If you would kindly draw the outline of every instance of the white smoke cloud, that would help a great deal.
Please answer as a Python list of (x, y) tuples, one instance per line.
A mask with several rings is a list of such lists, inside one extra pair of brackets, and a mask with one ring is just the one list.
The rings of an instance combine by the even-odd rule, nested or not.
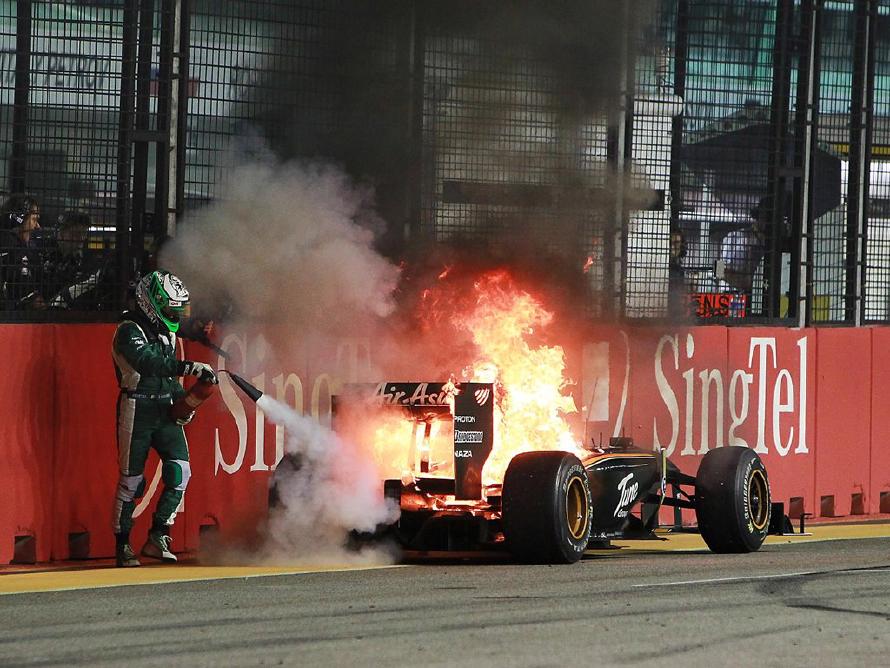
[[(264, 340), (266, 351), (252, 360), (241, 360), (235, 370), (247, 376), (277, 367), (286, 368), (313, 341), (331, 340), (357, 333), (371, 337), (395, 307), (393, 298), (400, 270), (374, 249), (375, 234), (384, 226), (374, 210), (373, 191), (355, 184), (340, 168), (320, 162), (281, 163), (267, 155), (229, 170), (217, 200), (186, 219), (161, 254), (159, 265), (181, 276), (190, 290), (195, 311), (227, 305), (232, 313), (224, 328), (249, 330), (255, 340)], [(276, 471), (281, 506), (269, 514), (265, 543), (252, 554), (229, 552), (212, 556), (225, 561), (238, 560), (340, 562), (392, 560), (384, 550), (358, 552), (344, 549), (351, 531), (369, 532), (398, 518), (398, 509), (384, 503), (382, 485), (372, 458), (316, 421), (264, 395), (259, 402), (268, 420), (285, 427), (287, 452), (302, 462), (298, 471)], [(314, 359), (321, 367), (327, 362)]]
[(299, 463), (293, 470), (284, 463), (277, 480), (278, 506), (271, 509), (266, 531), (267, 539), (260, 556), (265, 560), (311, 558), (313, 562), (330, 561), (341, 563), (345, 560), (380, 563), (392, 560), (392, 551), (386, 547), (366, 548), (360, 551), (344, 552), (351, 531), (372, 533), (381, 525), (391, 524), (398, 519), (399, 509), (395, 503), (384, 499), (380, 476), (367, 452), (314, 420), (300, 415), (287, 406), (264, 395), (257, 403), (270, 421), (285, 426), (287, 436), (286, 453)]
[(373, 207), (373, 191), (356, 185), (340, 168), (320, 162), (296, 162), (284, 164), (269, 159), (232, 169), (220, 189), (222, 197), (188, 218), (178, 229), (176, 238), (163, 249), (159, 264), (183, 278), (199, 308), (208, 302), (232, 307), (236, 318), (245, 323), (285, 323), (294, 337), (322, 337), (373, 326), (394, 309), (393, 295), (399, 276), (399, 268), (374, 251), (374, 234), (384, 227)]

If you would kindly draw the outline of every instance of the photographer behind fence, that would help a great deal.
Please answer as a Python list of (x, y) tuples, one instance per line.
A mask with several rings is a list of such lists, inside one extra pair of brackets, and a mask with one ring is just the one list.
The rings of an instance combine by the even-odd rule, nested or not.
[(724, 264), (724, 274), (723, 279), (733, 288), (742, 293), (750, 294), (752, 288), (754, 274), (766, 251), (766, 228), (768, 221), (764, 220), (763, 200), (760, 204), (751, 211), (752, 221), (749, 225), (728, 233), (721, 242), (720, 257)]
[(0, 270), (0, 299), (4, 310), (41, 310), (45, 308), (45, 302), (40, 289), (43, 276), (43, 261), (32, 237), (40, 228), (40, 210), (38, 201), (33, 197), (22, 194), (14, 194), (7, 198), (0, 210)]
[(107, 304), (112, 294), (107, 283), (113, 274), (106, 266), (108, 260), (102, 253), (89, 249), (90, 216), (81, 212), (65, 212), (58, 217), (55, 246), (45, 258), (48, 276), (47, 281), (48, 306), (53, 309), (100, 310)]
[[(756, 206), (750, 210), (751, 223), (726, 235), (720, 244), (720, 258), (718, 262), (717, 275), (736, 293), (744, 296), (745, 303), (740, 306), (747, 309), (751, 307), (752, 292), (755, 273), (766, 255), (773, 205), (771, 196), (761, 198)], [(784, 227), (779, 232), (782, 239), (788, 234)]]

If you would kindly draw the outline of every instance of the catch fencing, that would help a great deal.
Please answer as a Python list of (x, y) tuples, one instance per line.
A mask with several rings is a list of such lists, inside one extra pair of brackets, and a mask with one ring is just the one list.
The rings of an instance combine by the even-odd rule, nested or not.
[[(229, 167), (254, 159), (325, 160), (374, 188), (379, 212), (388, 225), (378, 247), (392, 258), (440, 256), (519, 266), (561, 290), (592, 319), (668, 319), (691, 323), (858, 324), (890, 322), (889, 129), (890, 0), (673, 0), (615, 5), (604, 0), (512, 4), (463, 1), (367, 0), (120, 0), (104, 2), (4, 0), (0, 3), (0, 187), (5, 194), (26, 193), (39, 200), (42, 230), (27, 241), (31, 278), (42, 300), (22, 304), (10, 298), (21, 278), (21, 253), (0, 256), (6, 285), (1, 320), (109, 319), (126, 302), (135, 278), (153, 266), (158, 249), (188, 218), (188, 212), (224, 195)], [(89, 234), (66, 244), (57, 218), (68, 211), (89, 215)], [(22, 246), (21, 234), (5, 230), (3, 246)], [(56, 298), (71, 285), (82, 285), (70, 304)], [(76, 261), (65, 253), (79, 243)]]

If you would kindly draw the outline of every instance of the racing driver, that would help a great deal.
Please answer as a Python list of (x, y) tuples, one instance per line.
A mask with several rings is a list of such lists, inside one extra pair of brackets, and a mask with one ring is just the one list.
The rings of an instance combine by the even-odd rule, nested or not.
[(114, 506), (113, 528), (116, 538), (116, 562), (118, 567), (132, 567), (141, 565), (130, 545), (129, 536), (136, 499), (142, 496), (145, 487), (144, 468), (150, 448), (155, 448), (162, 462), (163, 489), (159, 497), (147, 541), (142, 549), (142, 555), (168, 562), (177, 560), (170, 548), (171, 540), (169, 532), (190, 477), (189, 453), (183, 427), (195, 413), (177, 421), (170, 414), (171, 405), (186, 392), (175, 377), (191, 375), (206, 383), (217, 384), (219, 380), (211, 366), (201, 362), (176, 359), (176, 335), (181, 321), (189, 315), (189, 292), (179, 278), (167, 271), (159, 270), (142, 277), (136, 288), (136, 308), (123, 314), (114, 336), (112, 354), (120, 392), (117, 403), (117, 437), (119, 477)]

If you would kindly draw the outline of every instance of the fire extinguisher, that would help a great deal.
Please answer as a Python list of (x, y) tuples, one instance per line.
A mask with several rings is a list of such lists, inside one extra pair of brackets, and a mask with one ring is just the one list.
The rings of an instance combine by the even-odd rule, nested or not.
[(196, 409), (215, 392), (216, 385), (201, 381), (196, 381), (185, 395), (178, 399), (171, 407), (171, 417), (181, 424), (187, 424), (192, 418)]

